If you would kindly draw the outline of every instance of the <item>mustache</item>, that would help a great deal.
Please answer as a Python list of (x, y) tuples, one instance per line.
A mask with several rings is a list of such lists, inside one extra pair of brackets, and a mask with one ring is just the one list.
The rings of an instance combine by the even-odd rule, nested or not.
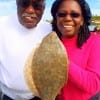
[(24, 13), (23, 12), (22, 17), (27, 17), (38, 18), (36, 14), (32, 14)]

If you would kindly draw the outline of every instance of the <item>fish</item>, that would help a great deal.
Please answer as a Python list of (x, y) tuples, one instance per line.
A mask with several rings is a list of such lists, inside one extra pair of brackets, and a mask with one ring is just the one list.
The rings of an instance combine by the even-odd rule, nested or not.
[(44, 37), (42, 41), (38, 47), (34, 52), (32, 62), (31, 68), (32, 72), (32, 77), (34, 82), (34, 86), (35, 85), (40, 98), (42, 99), (40, 100), (55, 100), (56, 96), (59, 95), (62, 88), (66, 83), (67, 85), (68, 73), (68, 67), (67, 54), (65, 48), (62, 43), (60, 39), (58, 37), (56, 33), (57, 32), (52, 32), (50, 33), (46, 36)]

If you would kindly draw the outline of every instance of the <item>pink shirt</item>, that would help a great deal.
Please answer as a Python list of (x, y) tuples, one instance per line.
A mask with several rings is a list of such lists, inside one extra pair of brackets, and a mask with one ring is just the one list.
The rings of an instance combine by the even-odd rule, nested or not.
[(69, 69), (68, 78), (69, 76), (67, 84), (63, 87), (60, 97), (60, 100), (87, 100), (92, 96), (97, 93), (100, 89), (100, 35), (91, 34), (91, 35), (87, 41), (87, 42), (84, 43), (81, 49), (76, 47), (76, 41), (77, 37), (75, 37), (71, 39), (62, 38), (62, 41), (67, 51), (70, 62)]

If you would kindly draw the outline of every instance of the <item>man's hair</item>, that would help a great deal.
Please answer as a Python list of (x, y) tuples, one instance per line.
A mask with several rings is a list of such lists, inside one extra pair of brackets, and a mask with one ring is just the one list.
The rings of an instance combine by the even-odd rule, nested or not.
[[(33, 1), (31, 0), (16, 0), (17, 7), (19, 4), (19, 2), (26, 1)], [(36, 2), (44, 2), (45, 4), (45, 0), (36, 0)]]
[[(40, 3), (40, 1), (43, 5), (43, 11), (45, 8), (45, 0), (16, 0), (17, 7), (17, 11), (19, 11), (22, 7), (23, 3), (24, 5), (28, 5), (26, 4), (31, 2), (29, 1), (33, 1), (35, 3)], [(26, 1), (26, 2), (25, 3), (25, 1)]]
[[(77, 46), (80, 48), (87, 39), (89, 38), (90, 34), (88, 26), (89, 25), (91, 24), (91, 16), (92, 16), (89, 6), (85, 0), (75, 0), (77, 3), (78, 1), (78, 3), (80, 6), (82, 10), (82, 14), (84, 19), (84, 23), (82, 27), (81, 25), (78, 35)], [(56, 14), (59, 8), (59, 7), (63, 1), (66, 1), (64, 0), (55, 0), (52, 6), (51, 10), (52, 18), (53, 16), (52, 25), (53, 31), (56, 31), (57, 34), (60, 39), (61, 39), (62, 34), (61, 33), (57, 27), (56, 23), (57, 24)]]

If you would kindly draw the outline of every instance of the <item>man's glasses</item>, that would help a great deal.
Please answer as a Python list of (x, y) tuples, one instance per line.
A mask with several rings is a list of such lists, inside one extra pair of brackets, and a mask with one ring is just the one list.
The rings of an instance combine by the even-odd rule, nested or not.
[[(77, 18), (81, 16), (81, 14), (76, 12), (72, 12), (71, 14), (70, 12), (70, 16), (73, 18)], [(67, 16), (68, 14), (65, 12), (59, 12), (55, 15), (58, 17), (62, 17), (62, 18)]]
[(32, 5), (33, 8), (37, 10), (42, 10), (44, 7), (44, 3), (37, 3), (39, 2), (36, 3), (32, 2), (34, 3), (30, 3), (30, 1), (29, 0), (23, 1), (19, 0), (18, 2), (18, 6), (25, 8), (30, 7), (28, 6)]

